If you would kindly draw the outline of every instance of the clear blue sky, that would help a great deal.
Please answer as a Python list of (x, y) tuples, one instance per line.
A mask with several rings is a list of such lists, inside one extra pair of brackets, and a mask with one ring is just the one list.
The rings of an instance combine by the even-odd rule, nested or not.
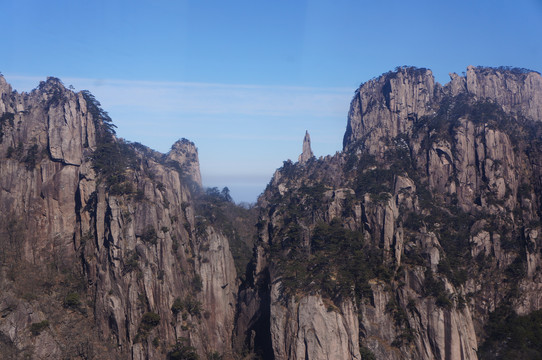
[(297, 160), (305, 131), (310, 131), (314, 152), (319, 157), (341, 150), (349, 103), (354, 91), (361, 83), (401, 65), (431, 68), (439, 82), (448, 82), (448, 72), (462, 73), (468, 65), (500, 66), (505, 64), (542, 71), (542, 0), (492, 1), (341, 1), (234, 1), (141, 1), (82, 1), (2, 0), (3, 37), (0, 52), (0, 70), (15, 89), (27, 92), (48, 76), (55, 76), (79, 90), (90, 89), (118, 126), (117, 134), (131, 141), (137, 141), (166, 153), (174, 141), (185, 136), (198, 145), (204, 186), (230, 187), (235, 200), (253, 202), (285, 159)]

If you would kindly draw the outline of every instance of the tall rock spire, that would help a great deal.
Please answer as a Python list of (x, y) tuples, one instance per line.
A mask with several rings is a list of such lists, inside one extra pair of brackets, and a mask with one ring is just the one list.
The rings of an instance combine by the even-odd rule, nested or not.
[(315, 156), (314, 155), (311, 149), (310, 138), (308, 131), (307, 130), (303, 141), (303, 146), (302, 155), (301, 153), (298, 159), (298, 162), (302, 164), (306, 163), (309, 159), (310, 159)]
[(202, 186), (202, 182), (197, 149), (194, 143), (184, 138), (174, 143), (170, 151), (167, 155), (167, 158), (177, 163), (188, 177), (201, 188)]

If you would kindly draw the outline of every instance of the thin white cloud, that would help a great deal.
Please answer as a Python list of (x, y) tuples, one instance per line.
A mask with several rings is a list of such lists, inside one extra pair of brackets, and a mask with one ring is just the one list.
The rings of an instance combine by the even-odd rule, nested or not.
[[(118, 128), (118, 135), (132, 141), (138, 141), (159, 151), (168, 152), (170, 144), (180, 137), (186, 137), (194, 141), (200, 150), (199, 155), (203, 180), (206, 186), (229, 186), (234, 197), (239, 200), (253, 201), (269, 181), (276, 168), (289, 158), (295, 160), (301, 149), (305, 129), (311, 133), (313, 150), (318, 156), (333, 153), (341, 148), (342, 134), (345, 127), (347, 109), (353, 95), (352, 89), (334, 88), (282, 86), (241, 85), (206, 83), (136, 81), (108, 79), (61, 78), (66, 86), (72, 85), (78, 90), (89, 89), (110, 114)], [(45, 77), (5, 75), (6, 79), (17, 91), (29, 91), (37, 86)]]
[[(312, 116), (316, 117), (339, 116), (344, 117), (344, 111), (352, 97), (352, 89), (312, 87), (248, 85), (205, 83), (149, 81), (108, 79), (64, 78), (63, 82), (68, 85), (72, 84), (78, 89), (88, 89), (100, 100), (106, 109), (113, 111), (117, 108), (124, 108), (128, 107), (134, 110), (152, 111), (163, 114), (171, 113), (209, 115), (224, 114), (262, 116)], [(26, 91), (30, 86), (35, 87), (43, 78), (23, 76), (7, 76), (8, 80), (14, 83), (16, 88), (22, 85)]]

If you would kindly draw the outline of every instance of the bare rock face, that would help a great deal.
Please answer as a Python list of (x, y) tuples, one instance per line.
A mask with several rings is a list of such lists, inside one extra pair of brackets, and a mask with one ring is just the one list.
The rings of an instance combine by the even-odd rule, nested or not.
[[(73, 241), (73, 230), (76, 226), (76, 200), (74, 195), (77, 190), (80, 167), (95, 145), (95, 129), (92, 118), (88, 112), (86, 103), (81, 94), (75, 94), (65, 89), (58, 79), (50, 78), (46, 82), (42, 82), (39, 88), (29, 94), (25, 93), (21, 94), (4, 92), (2, 96), (2, 131), (0, 149), (2, 158), (0, 204), (12, 218), (25, 223), (34, 240), (33, 245), (25, 249), (25, 260), (43, 258), (45, 248), (50, 246), (46, 238), (53, 235), (60, 246), (59, 253), (69, 256), (74, 254), (74, 249), (70, 245)], [(48, 216), (49, 211), (58, 215)], [(4, 86), (2, 91), (12, 89)]]
[(516, 113), (538, 122), (542, 117), (542, 77), (538, 73), (521, 69), (484, 68), (469, 66), (465, 77), (450, 73), (451, 81), (443, 87), (435, 83), (431, 70), (403, 67), (361, 85), (352, 100), (344, 142), (344, 150), (359, 142), (372, 154), (382, 155), (386, 148), (386, 140), (402, 134), (410, 135), (412, 127), (419, 119), (436, 111), (440, 106), (440, 102), (447, 96), (470, 95), (479, 100), (489, 99), (500, 105), (506, 113)]
[(361, 140), (371, 154), (382, 154), (386, 149), (385, 139), (395, 137), (402, 133), (408, 133), (413, 124), (415, 118), (424, 116), (432, 111), (431, 107), (435, 93), (434, 78), (430, 70), (404, 67), (393, 73), (389, 73), (363, 84), (356, 92), (349, 111), (347, 128), (343, 142), (345, 149)]
[[(52, 77), (30, 93), (18, 94), (0, 76), (0, 353), (10, 358), (54, 358), (152, 359), (194, 350), (200, 357), (228, 359), (251, 352), (265, 359), (472, 359), (488, 357), (489, 324), (501, 311), (524, 316), (541, 309), (542, 187), (542, 131), (540, 74), (519, 69), (468, 68), (465, 76), (451, 74), (450, 84), (436, 85), (430, 70), (403, 67), (361, 85), (352, 101), (342, 153), (314, 160), (307, 132), (298, 164), (288, 161), (275, 174), (258, 202), (260, 212), (253, 258), (242, 281), (238, 280), (230, 247), (238, 229), (224, 228), (217, 217), (202, 214), (201, 179), (196, 146), (187, 140), (177, 141), (166, 156), (116, 138), (107, 115), (88, 92), (73, 93)], [(209, 201), (203, 208), (214, 209), (218, 204)], [(496, 343), (495, 353), (507, 342)]]
[(199, 339), (202, 343), (200, 347), (206, 349), (207, 354), (218, 350), (222, 354), (230, 352), (231, 346), (238, 289), (237, 276), (229, 246), (228, 239), (211, 227), (207, 227), (206, 236), (208, 244), (203, 246), (202, 259), (199, 264), (199, 273), (202, 279), (202, 304), (205, 320), (202, 325), (202, 329), (206, 336)]
[(201, 175), (199, 165), (198, 153), (195, 144), (186, 139), (181, 139), (174, 143), (170, 151), (167, 155), (168, 160), (175, 162), (180, 166), (185, 175), (201, 188), (202, 184)]
[(465, 77), (460, 77), (455, 74), (451, 74), (452, 81), (449, 85), (451, 92), (454, 96), (462, 92), (467, 92), (475, 96), (480, 99), (489, 98), (494, 100), (503, 107), (506, 112), (516, 112), (532, 120), (538, 120), (542, 118), (542, 80), (540, 74), (530, 71), (522, 69), (498, 69), (469, 66)]
[(202, 220), (195, 212), (194, 194), (202, 186), (196, 147), (186, 139), (175, 143), (167, 157), (118, 139), (107, 125), (110, 120), (88, 92), (75, 93), (65, 88), (58, 79), (50, 78), (30, 93), (15, 93), (0, 76), (0, 205), (3, 210), (0, 216), (0, 312), (0, 352), (14, 357), (53, 359), (73, 357), (111, 359), (139, 359), (164, 358), (180, 338), (188, 339), (181, 346), (193, 346), (199, 354), (230, 354), (237, 293), (237, 276), (228, 241), (221, 231)]
[(282, 360), (313, 359), (317, 360), (336, 359), (360, 359), (358, 337), (358, 323), (353, 304), (349, 302), (345, 302), (340, 309), (330, 303), (326, 305), (320, 296), (307, 296), (295, 301), (291, 299), (284, 305), (280, 298), (280, 284), (274, 284), (271, 290), (272, 297), (271, 312), (271, 322), (270, 326), (275, 359)]
[(307, 161), (314, 157), (314, 155), (311, 149), (310, 136), (307, 130), (303, 141), (303, 149), (302, 154), (300, 154), (298, 161), (302, 164), (306, 163)]

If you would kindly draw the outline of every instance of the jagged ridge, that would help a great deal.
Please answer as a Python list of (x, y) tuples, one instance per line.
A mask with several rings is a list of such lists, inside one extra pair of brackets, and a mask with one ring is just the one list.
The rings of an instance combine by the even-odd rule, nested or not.
[[(451, 75), (451, 82), (443, 86), (435, 83), (430, 70), (404, 67), (363, 84), (352, 99), (342, 153), (299, 164), (286, 163), (276, 173), (259, 202), (262, 208), (252, 284), (241, 291), (248, 310), (260, 302), (267, 310), (271, 331), (269, 341), (276, 359), (361, 358), (368, 355), (383, 359), (478, 358), (477, 347), (493, 334), (487, 322), (498, 308), (501, 313), (528, 314), (540, 308), (538, 297), (542, 284), (540, 274), (542, 164), (542, 79), (536, 72), (468, 67), (466, 77)], [(527, 356), (523, 350), (511, 350), (501, 343), (498, 347), (482, 346), (481, 358), (507, 354), (512, 357)], [(256, 331), (263, 320), (252, 320), (247, 327)]]
[(252, 351), (267, 359), (387, 358), (402, 359), (522, 357), (542, 351), (537, 348), (515, 348), (493, 336), (505, 320), (522, 327), (522, 315), (536, 317), (542, 288), (540, 273), (542, 166), (541, 78), (537, 72), (469, 67), (465, 76), (452, 75), (447, 85), (435, 83), (430, 70), (403, 67), (361, 85), (352, 101), (342, 153), (320, 159), (313, 158), (307, 133), (299, 163), (286, 162), (275, 174), (257, 205), (260, 212), (254, 256), (240, 290), (230, 247), (237, 250), (238, 267), (243, 265), (239, 234), (250, 239), (250, 231), (239, 229), (252, 216), (228, 205), (228, 193), (213, 189), (202, 195), (197, 151), (193, 143), (182, 139), (165, 155), (115, 137), (112, 121), (89, 92), (73, 93), (52, 77), (28, 94), (16, 94), (0, 76), (0, 172), (1, 240), (0, 350), (7, 356), (129, 358), (159, 358), (198, 353), (202, 358), (234, 358)]
[[(160, 154), (140, 144), (127, 142), (116, 137), (111, 119), (90, 93), (69, 91), (58, 79), (50, 78), (30, 93), (15, 93), (0, 76), (0, 114), (1, 118), (0, 177), (1, 234), (0, 305), (2, 316), (0, 327), (2, 353), (16, 358), (24, 356), (40, 358), (163, 358), (168, 353), (190, 351), (190, 345), (200, 354), (231, 354), (231, 348), (237, 286), (237, 276), (228, 241), (221, 231), (196, 214), (196, 204), (201, 192), (201, 178), (195, 145), (185, 139), (176, 142), (168, 154)], [(185, 342), (177, 343), (177, 338), (186, 338)]]

